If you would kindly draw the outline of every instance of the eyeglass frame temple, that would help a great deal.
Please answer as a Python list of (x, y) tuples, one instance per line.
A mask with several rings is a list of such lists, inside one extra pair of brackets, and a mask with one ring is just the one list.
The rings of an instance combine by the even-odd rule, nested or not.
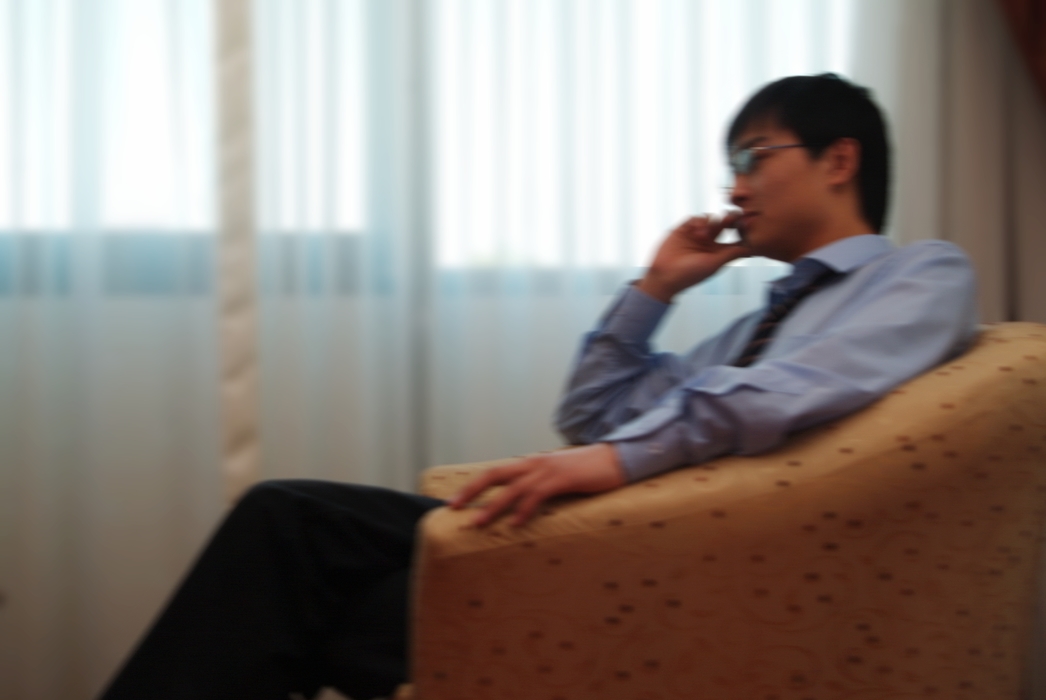
[(806, 144), (798, 143), (792, 144), (784, 144), (760, 146), (752, 146), (736, 151), (729, 157), (728, 162), (731, 171), (735, 176), (749, 174), (754, 163), (753, 157), (748, 167), (742, 170), (734, 166), (736, 156), (745, 152), (753, 153), (757, 152), (799, 147), (804, 148), (808, 146)]

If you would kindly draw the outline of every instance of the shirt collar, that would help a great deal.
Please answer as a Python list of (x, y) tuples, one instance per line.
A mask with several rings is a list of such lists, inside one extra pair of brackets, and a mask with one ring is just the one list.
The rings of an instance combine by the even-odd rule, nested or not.
[(807, 258), (816, 260), (841, 273), (848, 273), (868, 263), (873, 259), (890, 251), (894, 246), (886, 237), (878, 234), (864, 234), (840, 239), (813, 251), (800, 260)]
[(817, 249), (796, 261), (790, 274), (773, 281), (770, 286), (771, 302), (778, 296), (789, 293), (804, 286), (826, 266), (839, 274), (847, 274), (893, 249), (893, 244), (883, 236), (876, 234), (864, 234), (841, 239)]

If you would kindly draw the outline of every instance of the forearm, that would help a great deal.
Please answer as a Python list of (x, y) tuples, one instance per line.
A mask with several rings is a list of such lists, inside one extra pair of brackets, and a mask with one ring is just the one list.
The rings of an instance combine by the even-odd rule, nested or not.
[(649, 339), (667, 312), (667, 306), (630, 287), (619, 298), (601, 320), (596, 330), (585, 337), (555, 418), (556, 426), (569, 442), (576, 444), (590, 443), (649, 409), (662, 394), (678, 384), (684, 378), (679, 360), (674, 355), (651, 353)]
[(773, 387), (773, 380), (764, 384), (758, 379), (736, 382), (724, 374), (732, 370), (743, 373), (745, 369), (718, 367), (704, 379), (691, 382), (675, 391), (655, 409), (603, 437), (616, 448), (624, 472), (628, 481), (638, 481), (681, 466), (702, 463), (726, 454), (757, 454), (774, 448), (796, 430), (846, 415), (871, 403), (886, 391), (882, 386), (872, 387), (856, 385), (841, 377), (821, 377), (804, 390), (797, 385)]
[[(628, 479), (632, 482), (679, 466), (703, 462), (724, 454), (756, 454), (776, 447), (793, 432), (847, 415), (872, 403), (898, 385), (939, 364), (965, 348), (974, 326), (970, 300), (948, 300), (944, 297), (926, 297), (911, 318), (859, 323), (820, 335), (792, 338), (789, 351), (776, 355), (772, 348), (766, 360), (746, 369), (722, 365), (708, 367), (678, 386), (650, 411), (601, 438), (614, 444)], [(890, 299), (886, 302), (889, 318), (902, 315)], [(956, 288), (954, 297), (964, 296), (963, 290)]]

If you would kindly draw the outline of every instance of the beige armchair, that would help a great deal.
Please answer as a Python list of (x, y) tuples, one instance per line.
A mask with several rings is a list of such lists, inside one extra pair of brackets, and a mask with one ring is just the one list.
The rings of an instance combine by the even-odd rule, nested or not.
[[(757, 457), (730, 457), (672, 472), (604, 495), (556, 501), (524, 529), (500, 524), (478, 531), (464, 526), (470, 513), (438, 508), (423, 522), (414, 601), (413, 696), (418, 700), (683, 700), (877, 700), (909, 698), (1018, 698), (1030, 625), (1046, 479), (1046, 327), (1016, 322), (989, 328), (967, 355), (921, 376), (859, 414), (796, 436), (776, 451)], [(486, 464), (436, 467), (423, 476), (423, 492), (446, 497)]]

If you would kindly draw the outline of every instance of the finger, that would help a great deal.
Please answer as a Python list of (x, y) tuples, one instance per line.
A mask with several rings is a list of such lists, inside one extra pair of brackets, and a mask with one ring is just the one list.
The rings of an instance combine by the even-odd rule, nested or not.
[(451, 500), (450, 503), (451, 508), (459, 509), (471, 502), (478, 496), (492, 486), (500, 482), (500, 476), (490, 472), (486, 472), (468, 482)]
[(693, 235), (694, 233), (703, 229), (708, 225), (709, 219), (708, 215), (692, 216), (685, 220), (675, 229), (674, 233), (680, 233), (689, 236)]
[(735, 228), (737, 223), (741, 218), (743, 214), (740, 210), (734, 209), (725, 213), (721, 220), (721, 228), (727, 229), (731, 228)]
[(700, 217), (696, 217), (689, 219), (682, 233), (693, 242), (699, 244), (705, 244), (714, 241), (719, 229), (715, 228), (715, 219), (707, 215)]
[(750, 257), (753, 253), (748, 247), (740, 243), (732, 243), (730, 244), (722, 244), (720, 251), (725, 260), (724, 264), (733, 260), (745, 257)]
[(741, 217), (743, 213), (738, 210), (729, 210), (721, 216), (711, 218), (709, 225), (709, 231), (712, 238), (716, 238), (725, 229), (734, 228)]
[(509, 481), (521, 472), (523, 466), (507, 466), (487, 470), (466, 484), (448, 503), (452, 508), (459, 509), (473, 500), (479, 495), (491, 487)]
[(534, 489), (536, 485), (541, 479), (542, 475), (532, 472), (521, 477), (516, 481), (507, 486), (503, 492), (482, 507), (472, 521), (473, 525), (480, 527), (487, 525), (508, 510), (512, 509), (513, 505), (522, 497)]
[(521, 496), (526, 489), (517, 483), (508, 487), (489, 502), (483, 505), (472, 519), (472, 525), (478, 527), (484, 527), (496, 519), (507, 510), (511, 509), (513, 505)]
[(559, 490), (550, 485), (542, 484), (541, 485), (531, 489), (520, 499), (515, 509), (515, 513), (510, 525), (514, 527), (518, 527), (523, 525), (531, 519), (541, 504), (551, 497), (557, 495)]

